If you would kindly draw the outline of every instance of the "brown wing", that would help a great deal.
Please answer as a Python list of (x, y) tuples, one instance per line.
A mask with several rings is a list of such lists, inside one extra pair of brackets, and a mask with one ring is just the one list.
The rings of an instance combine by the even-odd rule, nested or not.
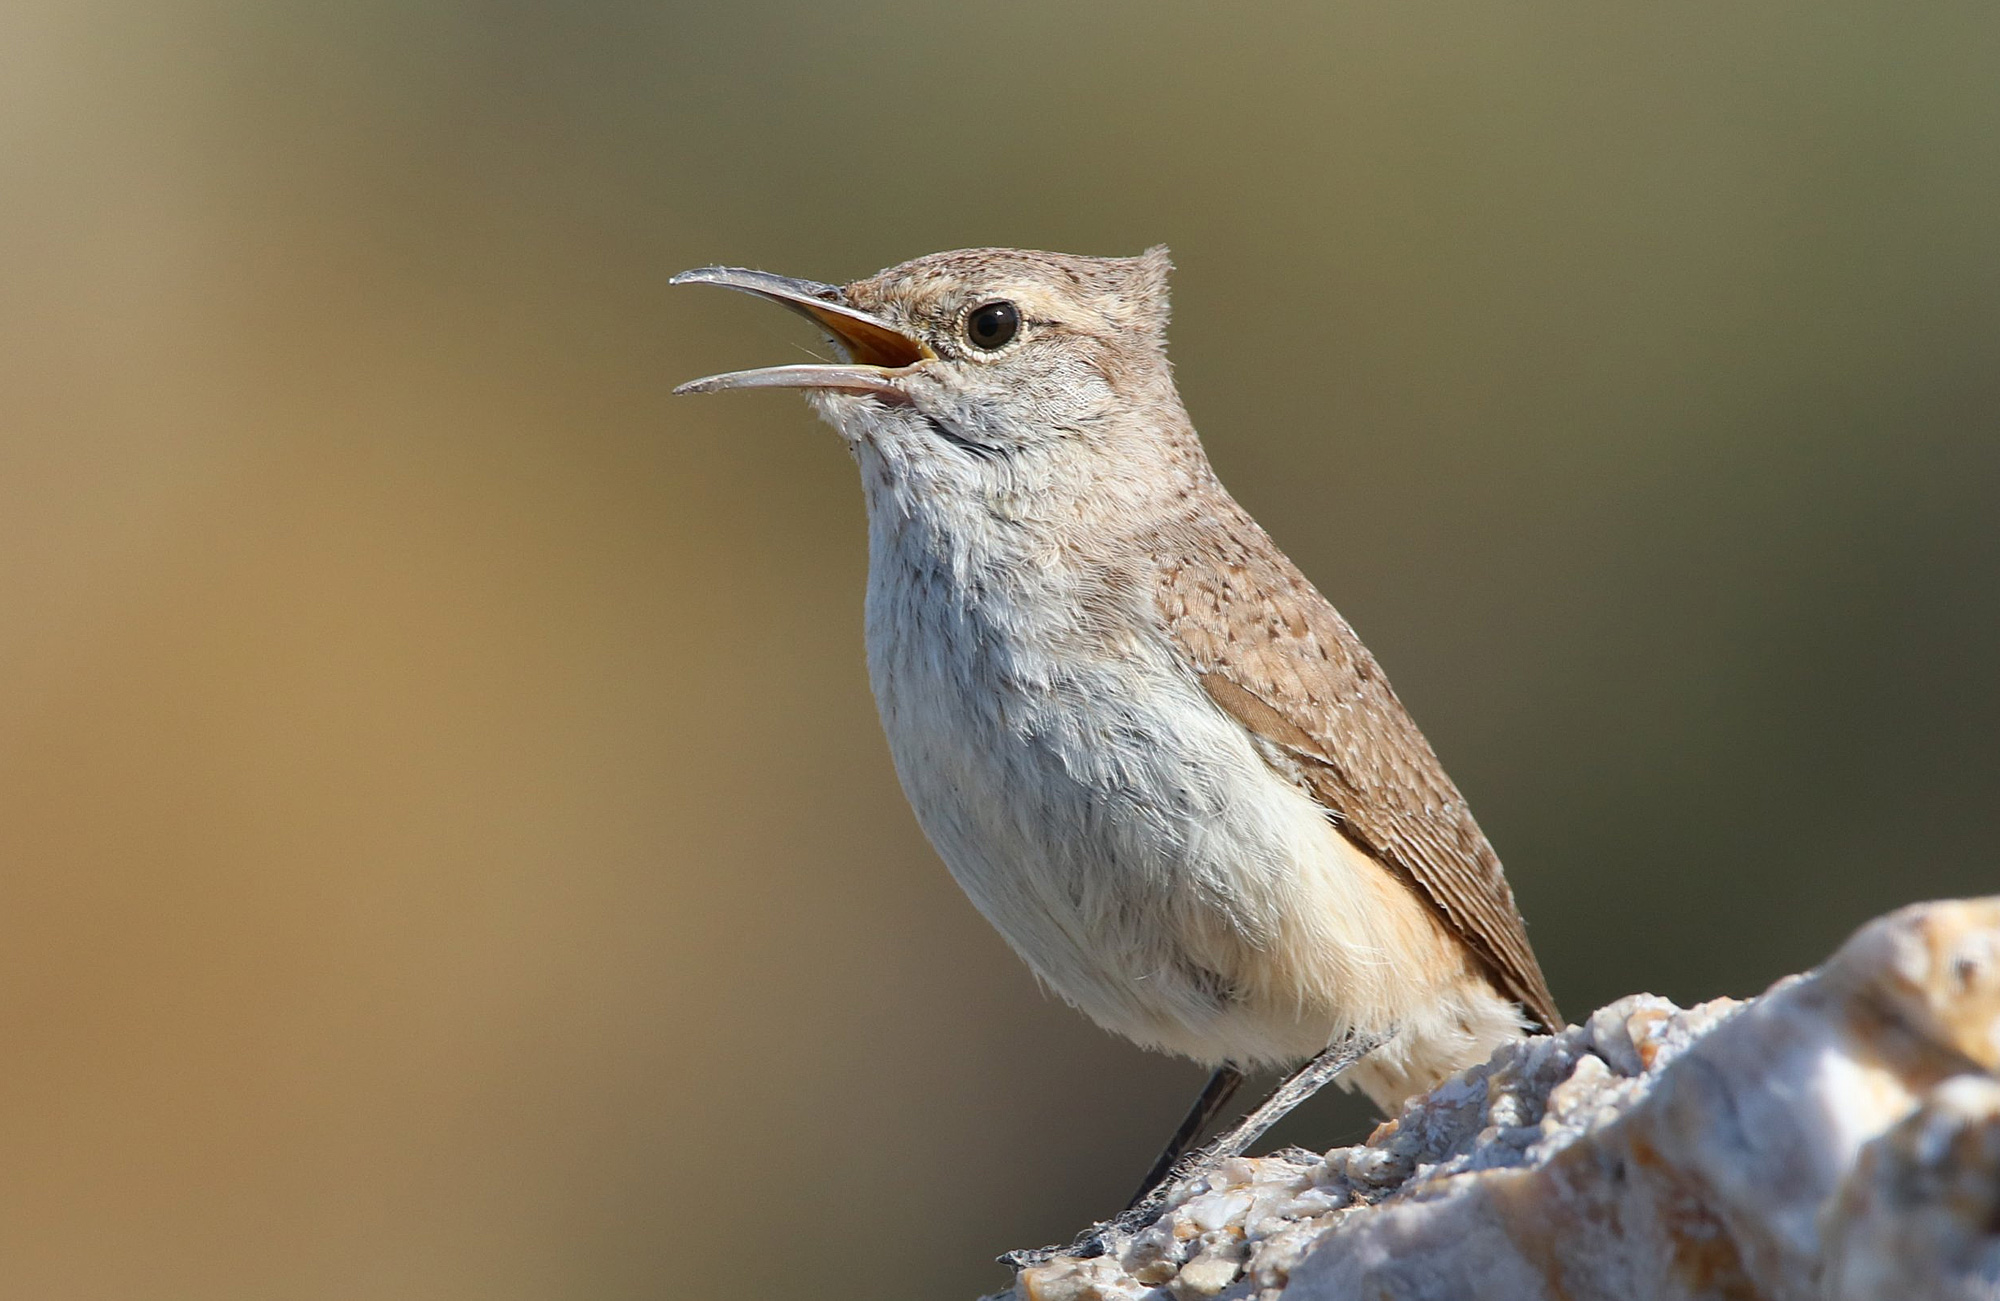
[(1497, 858), (1457, 790), (1374, 660), (1345, 621), (1239, 507), (1230, 521), (1209, 519), (1156, 542), (1157, 604), (1167, 628), (1218, 705), (1293, 761), (1291, 771), (1346, 835), (1413, 886), (1490, 969), (1506, 992), (1550, 1030), (1563, 1026)]

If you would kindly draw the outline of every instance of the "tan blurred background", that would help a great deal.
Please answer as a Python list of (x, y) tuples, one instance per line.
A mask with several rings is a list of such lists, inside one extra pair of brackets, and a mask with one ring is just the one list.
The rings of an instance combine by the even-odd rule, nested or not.
[[(2000, 524), (2000, 12), (1990, 4), (893, 6), (11, 0), (0, 16), (0, 1296), (30, 1298), (965, 1297), (1002, 1281), (990, 1258), (1116, 1208), (1200, 1074), (1126, 1047), (1046, 998), (961, 898), (914, 828), (886, 762), (861, 665), (862, 516), (846, 457), (789, 394), (671, 400), (678, 379), (798, 357), (811, 332), (755, 302), (664, 285), (676, 269), (718, 261), (841, 280), (934, 249), (993, 242), (1112, 254), (1173, 245), (1181, 387), (1225, 477), (1375, 647), (1503, 851), (1557, 993), (1572, 1015), (1639, 988), (1686, 1000), (1756, 991), (1896, 903), (1995, 888)], [(1326, 1147), (1369, 1123), (1341, 1102), (1315, 1106), (1280, 1137)]]

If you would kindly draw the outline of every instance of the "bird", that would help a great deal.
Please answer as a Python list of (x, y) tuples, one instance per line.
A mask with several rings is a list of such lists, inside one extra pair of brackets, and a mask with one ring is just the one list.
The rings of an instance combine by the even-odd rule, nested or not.
[(1563, 1027), (1499, 859), (1431, 747), (1350, 625), (1218, 480), (1180, 397), (1167, 354), (1170, 253), (1158, 245), (1133, 258), (984, 247), (930, 254), (841, 286), (721, 265), (686, 271), (671, 281), (741, 290), (792, 309), (819, 325), (838, 360), (732, 372), (683, 383), (676, 393), (798, 388), (857, 460), (868, 519), (866, 662), (895, 771), (922, 830), (970, 900), (1047, 987), (1108, 1031), (1210, 1067), (1208, 1082), (1127, 1212), (1158, 1204), (1167, 1179), (1187, 1176), (1192, 1146), (1252, 1069), (1299, 1069), (1204, 1155), (1242, 1152), (1277, 1116), (1332, 1077), (1386, 1112), (1534, 1030)]

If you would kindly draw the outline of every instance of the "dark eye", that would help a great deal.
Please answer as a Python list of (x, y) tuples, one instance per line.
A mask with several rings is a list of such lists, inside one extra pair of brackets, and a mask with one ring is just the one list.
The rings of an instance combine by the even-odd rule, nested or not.
[(1001, 348), (1014, 338), (1019, 326), (1019, 316), (1015, 305), (1005, 300), (984, 304), (970, 313), (965, 326), (967, 338), (975, 347), (989, 351)]

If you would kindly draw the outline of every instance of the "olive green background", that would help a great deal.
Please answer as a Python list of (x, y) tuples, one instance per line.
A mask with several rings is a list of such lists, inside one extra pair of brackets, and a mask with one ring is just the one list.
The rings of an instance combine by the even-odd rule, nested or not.
[[(671, 399), (679, 379), (802, 356), (811, 330), (753, 300), (664, 283), (679, 268), (718, 261), (841, 280), (935, 249), (993, 242), (1108, 254), (1172, 245), (1180, 385), (1224, 477), (1374, 647), (1502, 851), (1558, 997), (1573, 1016), (1635, 989), (1686, 1000), (1754, 992), (1897, 903), (1995, 889), (2000, 516), (2000, 12), (1989, 3), (734, 5), (23, 0), (0, 7), (0, 1259), (7, 1295), (42, 1299), (966, 1297), (1003, 1281), (990, 1259), (1116, 1208), (1200, 1074), (1109, 1039), (1039, 991), (930, 854), (896, 790), (863, 678), (861, 504), (838, 441), (786, 393)], [(1366, 1110), (1327, 1102), (1282, 1135), (1325, 1147), (1363, 1129)]]

